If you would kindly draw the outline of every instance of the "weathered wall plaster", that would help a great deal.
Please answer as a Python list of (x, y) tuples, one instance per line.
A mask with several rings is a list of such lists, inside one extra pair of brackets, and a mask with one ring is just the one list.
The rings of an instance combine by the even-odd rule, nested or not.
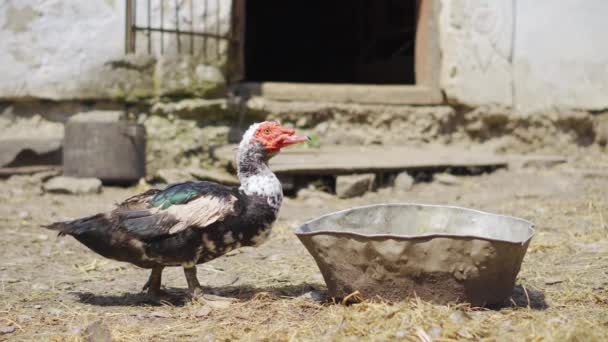
[[(201, 52), (202, 40), (196, 39), (192, 51), (188, 44), (192, 41), (187, 37), (181, 37), (180, 44), (187, 52), (177, 54), (177, 40), (174, 35), (164, 35), (164, 54), (160, 54), (160, 34), (152, 34), (152, 52), (147, 56), (147, 46), (145, 33), (138, 33), (137, 50), (146, 53), (141, 56), (125, 56), (125, 2), (121, 0), (93, 1), (61, 0), (9, 0), (0, 2), (0, 99), (41, 98), (56, 100), (85, 99), (132, 99), (143, 96), (163, 95), (177, 93), (181, 94), (204, 95), (204, 90), (213, 89), (208, 83), (223, 82), (223, 76), (217, 72), (224, 61), (226, 45), (218, 46), (209, 39), (206, 57)], [(181, 0), (179, 23), (183, 29), (208, 30), (222, 34), (228, 31), (230, 1), (209, 1), (209, 19), (203, 22), (201, 6), (203, 2), (192, 0)], [(178, 20), (172, 16), (174, 3), (165, 1), (165, 28), (173, 28)], [(139, 25), (146, 25), (147, 13), (144, 1), (139, 1), (137, 11)], [(157, 5), (151, 9), (151, 18), (159, 18), (159, 2), (152, 2)], [(189, 21), (189, 10), (201, 14)], [(166, 65), (177, 66), (168, 71)]]
[(517, 3), (517, 23), (515, 44), (514, 67), (515, 94), (514, 103), (516, 109), (526, 111), (549, 111), (562, 108), (574, 108), (588, 110), (608, 109), (608, 0), (563, 0), (557, 1), (547, 0), (519, 1)]
[(496, 104), (508, 106), (522, 113), (541, 112), (569, 109), (596, 110), (608, 108), (608, 46), (606, 42), (608, 2), (601, 0), (589, 0), (582, 2), (574, 0), (546, 0), (528, 1), (506, 0), (442, 0), (440, 15), (440, 40), (442, 56), (441, 86), (451, 102), (473, 106)]
[(487, 104), (509, 105), (512, 100), (513, 89), (511, 67), (513, 48), (513, 4), (511, 0), (444, 0), (441, 5), (440, 18), (440, 45), (442, 53), (442, 62), (440, 83), (447, 96), (449, 101), (472, 106)]

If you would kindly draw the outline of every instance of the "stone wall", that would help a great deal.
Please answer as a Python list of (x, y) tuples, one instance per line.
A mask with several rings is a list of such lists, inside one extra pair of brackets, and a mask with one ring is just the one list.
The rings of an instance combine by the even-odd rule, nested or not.
[[(187, 97), (218, 97), (224, 89), (227, 45), (210, 38), (206, 42), (207, 51), (203, 53), (203, 40), (181, 36), (179, 43), (175, 35), (164, 35), (161, 48), (161, 34), (152, 32), (149, 49), (147, 33), (139, 32), (136, 37), (136, 48), (142, 55), (125, 55), (125, 0), (89, 1), (67, 0), (10, 0), (0, 2), (0, 84), (0, 101), (33, 98), (59, 100), (105, 99), (135, 101), (144, 98), (160, 96)], [(601, 110), (608, 107), (608, 46), (604, 43), (608, 25), (604, 18), (608, 10), (608, 2), (601, 0), (558, 0), (517, 1), (513, 0), (435, 0), (440, 2), (441, 87), (450, 103), (472, 107), (483, 105), (501, 105), (513, 108), (518, 112), (547, 112), (559, 109)], [(160, 3), (164, 4), (163, 26), (224, 34), (229, 31), (231, 0), (211, 1), (151, 1), (150, 16), (152, 26), (160, 26)], [(147, 1), (138, 1), (136, 10), (137, 24), (145, 26), (148, 20)], [(176, 2), (180, 7), (180, 14), (176, 19), (174, 9)]]

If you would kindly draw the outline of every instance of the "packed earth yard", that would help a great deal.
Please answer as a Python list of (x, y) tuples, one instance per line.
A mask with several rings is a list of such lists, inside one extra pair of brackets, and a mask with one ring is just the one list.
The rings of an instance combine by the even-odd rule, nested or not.
[[(608, 156), (597, 148), (589, 148), (570, 155), (567, 163), (506, 169), (480, 175), (443, 177), (417, 182), (410, 191), (382, 188), (353, 199), (343, 199), (317, 190), (305, 189), (295, 197), (286, 198), (269, 241), (257, 248), (243, 248), (206, 264), (198, 265), (199, 279), (208, 293), (223, 297), (213, 301), (189, 301), (185, 295), (186, 284), (181, 268), (169, 268), (164, 272), (163, 284), (172, 294), (172, 299), (159, 305), (149, 302), (142, 289), (150, 271), (99, 257), (71, 237), (58, 238), (55, 233), (39, 227), (54, 221), (83, 216), (110, 209), (115, 203), (145, 188), (147, 183), (130, 188), (104, 187), (101, 194), (76, 196), (44, 193), (40, 187), (45, 175), (13, 176), (0, 182), (0, 340), (27, 340), (78, 341), (90, 337), (100, 340), (109, 333), (116, 341), (217, 340), (392, 340), (428, 341), (435, 340), (540, 341), (608, 341), (608, 170)], [(478, 308), (463, 305), (437, 305), (414, 298), (392, 303), (369, 297), (359, 304), (343, 305), (326, 298), (326, 288), (315, 262), (292, 231), (303, 222), (329, 212), (359, 205), (388, 202), (409, 202), (456, 205), (525, 218), (534, 222), (537, 230), (526, 255), (512, 297), (500, 307)]]

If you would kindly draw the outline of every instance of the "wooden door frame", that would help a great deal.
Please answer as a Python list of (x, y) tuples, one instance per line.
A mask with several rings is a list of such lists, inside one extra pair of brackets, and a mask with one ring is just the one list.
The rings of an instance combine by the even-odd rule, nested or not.
[(337, 84), (278, 82), (237, 82), (244, 78), (245, 16), (245, 0), (233, 0), (232, 31), (236, 41), (231, 57), (232, 73), (230, 89), (234, 92), (244, 96), (261, 96), (268, 99), (281, 100), (327, 102), (377, 104), (403, 104), (420, 105), (439, 104), (444, 101), (439, 84), (440, 58), (438, 20), (439, 10), (439, 0), (417, 0), (417, 24), (415, 50), (415, 74), (416, 84), (412, 85)]

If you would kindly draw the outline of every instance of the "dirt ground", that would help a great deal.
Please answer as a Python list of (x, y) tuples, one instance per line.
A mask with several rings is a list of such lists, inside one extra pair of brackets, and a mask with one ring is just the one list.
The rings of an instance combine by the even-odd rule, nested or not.
[[(43, 194), (40, 189), (40, 176), (20, 176), (0, 181), (0, 329), (0, 340), (42, 340), (65, 341), (82, 340), (87, 326), (99, 320), (108, 327), (113, 338), (120, 341), (209, 340), (387, 340), (399, 339), (417, 341), (443, 340), (536, 341), (608, 341), (608, 172), (608, 155), (589, 149), (570, 157), (569, 163), (553, 167), (504, 170), (478, 176), (458, 176), (456, 184), (429, 182), (416, 183), (411, 191), (398, 193), (386, 188), (349, 201), (313, 193), (303, 197), (286, 199), (270, 241), (256, 249), (245, 248), (198, 267), (199, 278), (209, 293), (236, 299), (209, 303), (188, 301), (183, 294), (186, 283), (180, 268), (165, 270), (163, 283), (176, 297), (169, 303), (154, 306), (140, 291), (149, 271), (101, 258), (71, 238), (57, 238), (54, 233), (39, 228), (39, 224), (86, 215), (109, 209), (114, 203), (142, 189), (105, 187), (100, 195), (75, 196)], [(359, 205), (384, 202), (413, 202), (457, 205), (518, 216), (533, 221), (537, 226), (537, 232), (526, 255), (510, 305), (496, 309), (471, 308), (465, 305), (441, 306), (411, 298), (399, 303), (368, 302), (347, 306), (323, 301), (325, 285), (313, 260), (292, 232), (300, 223), (324, 213)]]

